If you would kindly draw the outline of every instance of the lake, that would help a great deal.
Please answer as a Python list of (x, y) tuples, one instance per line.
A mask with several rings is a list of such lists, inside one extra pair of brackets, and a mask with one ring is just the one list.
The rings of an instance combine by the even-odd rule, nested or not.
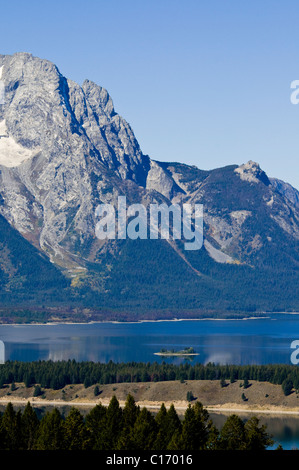
[[(0, 349), (0, 359), (25, 361), (48, 360), (63, 360), (74, 359), (78, 361), (123, 362), (133, 361), (150, 362), (172, 362), (178, 364), (187, 360), (203, 363), (213, 362), (224, 364), (257, 364), (280, 363), (291, 364), (291, 342), (299, 339), (299, 314), (274, 314), (264, 319), (230, 320), (194, 320), (133, 323), (56, 324), (36, 325), (0, 325), (0, 339), (4, 344), (4, 348)], [(299, 418), (292, 416), (264, 416), (260, 418), (268, 424), (268, 429), (274, 436), (276, 443), (281, 443), (286, 450), (299, 445)], [(164, 358), (153, 354), (163, 348), (177, 350), (192, 346), (199, 355), (188, 359), (182, 357)], [(217, 414), (212, 416), (220, 427), (226, 416)]]
[(181, 357), (165, 358), (153, 354), (162, 348), (171, 349), (181, 349), (192, 346), (199, 355), (193, 356), (190, 360), (203, 363), (212, 362), (224, 364), (249, 364), (290, 363), (291, 350), (290, 346), (292, 341), (299, 340), (299, 314), (277, 314), (263, 319), (233, 320), (195, 320), (130, 323), (53, 324), (39, 325), (0, 325), (0, 338), (5, 344), (5, 360), (35, 361), (41, 359), (63, 360), (72, 359), (79, 361), (122, 362), (135, 361), (147, 362), (162, 361), (179, 363), (187, 359)]

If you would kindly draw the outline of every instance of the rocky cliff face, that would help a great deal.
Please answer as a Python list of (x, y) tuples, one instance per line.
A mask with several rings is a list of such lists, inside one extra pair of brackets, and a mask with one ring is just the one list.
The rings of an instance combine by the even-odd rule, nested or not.
[(143, 155), (128, 123), (115, 113), (112, 101), (106, 90), (86, 80), (81, 87), (63, 77), (53, 63), (33, 57), (29, 54), (16, 54), (12, 56), (1, 56), (0, 63), (6, 92), (5, 106), (0, 107), (0, 134), (1, 193), (4, 201), (0, 211), (14, 227), (48, 254), (53, 261), (65, 266), (78, 264), (76, 248), (94, 236), (94, 208), (100, 201), (107, 202), (120, 191), (124, 181), (131, 181), (144, 186), (147, 172), (150, 166), (149, 159)]
[[(123, 243), (99, 241), (95, 235), (95, 208), (101, 202), (116, 203), (118, 195), (125, 195), (129, 204), (134, 202), (199, 203), (204, 204), (204, 253), (218, 266), (244, 265), (252, 268), (271, 264), (275, 256), (284, 271), (283, 258), (292, 269), (298, 269), (299, 209), (298, 192), (288, 184), (275, 179), (269, 179), (257, 163), (251, 161), (240, 166), (234, 165), (210, 171), (203, 171), (195, 167), (176, 163), (163, 163), (155, 161), (143, 154), (129, 124), (116, 113), (112, 100), (107, 91), (87, 79), (81, 86), (63, 77), (55, 65), (26, 53), (19, 53), (11, 56), (0, 56), (1, 78), (5, 85), (5, 104), (0, 106), (0, 214), (32, 244), (47, 256), (79, 285), (86, 280), (99, 291), (108, 292), (105, 279), (111, 280), (111, 266), (116, 266), (124, 252)], [(173, 254), (196, 277), (201, 276), (201, 253), (186, 254), (179, 243), (167, 243)], [(114, 258), (106, 262), (107, 253)], [(145, 257), (143, 269), (147, 269)]]
[(299, 191), (293, 187), (288, 183), (276, 178), (270, 178), (270, 181), (274, 189), (279, 193), (284, 196), (298, 209), (299, 207)]

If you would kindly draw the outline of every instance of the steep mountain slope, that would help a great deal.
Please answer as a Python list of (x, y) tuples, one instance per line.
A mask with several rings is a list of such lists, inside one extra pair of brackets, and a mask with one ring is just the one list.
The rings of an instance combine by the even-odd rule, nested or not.
[[(299, 257), (298, 253), (299, 223), (298, 196), (295, 189), (276, 179), (269, 179), (257, 163), (251, 161), (241, 166), (234, 165), (209, 171), (178, 163), (163, 163), (155, 161), (143, 154), (129, 124), (116, 113), (111, 98), (105, 89), (86, 79), (81, 86), (62, 76), (55, 65), (26, 53), (19, 53), (11, 56), (0, 56), (1, 77), (5, 85), (5, 104), (0, 106), (0, 213), (18, 232), (51, 261), (50, 268), (59, 267), (64, 276), (57, 275), (57, 281), (64, 289), (56, 300), (58, 306), (62, 298), (71, 305), (82, 307), (142, 311), (160, 311), (161, 317), (168, 311), (246, 310), (299, 309), (299, 301), (297, 292)], [(149, 240), (99, 240), (94, 233), (97, 221), (95, 210), (99, 203), (116, 204), (119, 195), (127, 197), (127, 204), (141, 203), (147, 206), (152, 203), (204, 204), (204, 247), (199, 251), (185, 251), (183, 241)]]
[(48, 258), (34, 247), (26, 240), (0, 215), (0, 298), (3, 303), (12, 303), (25, 296), (27, 300), (31, 297), (37, 301), (41, 299), (40, 293), (47, 293), (51, 296), (57, 296), (58, 289), (67, 286), (67, 282), (59, 270), (50, 262)]
[[(185, 251), (178, 242), (176, 251), (165, 241), (143, 240), (126, 242), (119, 250), (100, 256), (99, 261), (103, 289), (98, 301), (121, 308), (124, 304), (136, 309), (146, 305), (148, 309), (170, 309), (191, 315), (189, 310), (244, 310), (248, 311), (298, 309), (298, 269), (299, 265), (298, 240), (298, 213), (281, 194), (276, 192), (265, 175), (253, 161), (246, 166), (250, 171), (246, 180), (240, 178), (240, 170), (236, 165), (207, 172), (177, 164), (163, 165), (174, 177), (178, 185), (184, 186), (185, 195), (180, 196), (183, 200), (204, 203), (204, 247), (197, 251)], [(82, 283), (88, 297), (88, 284)], [(251, 180), (257, 172), (261, 179)], [(178, 258), (178, 250), (183, 256)]]
[(299, 208), (299, 191), (293, 187), (288, 183), (276, 178), (270, 178), (270, 181), (273, 186), (279, 193), (283, 195), (298, 208)]

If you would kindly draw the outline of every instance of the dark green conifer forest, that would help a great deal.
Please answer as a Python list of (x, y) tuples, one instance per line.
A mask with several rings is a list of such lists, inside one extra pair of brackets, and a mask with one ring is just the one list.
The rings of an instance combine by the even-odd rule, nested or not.
[(57, 408), (47, 412), (40, 420), (29, 401), (23, 411), (16, 411), (11, 403), (7, 405), (4, 412), (0, 417), (0, 450), (8, 450), (12, 451), (23, 450), (122, 450), (138, 451), (149, 450), (195, 451), (202, 450), (245, 450), (256, 451), (265, 450), (274, 443), (267, 431), (265, 425), (261, 425), (256, 417), (252, 417), (245, 423), (236, 415), (229, 416), (220, 431), (216, 428), (200, 402), (188, 406), (183, 418), (181, 420), (172, 404), (167, 411), (163, 403), (155, 417), (146, 407), (141, 409), (136, 404), (132, 396), (128, 395), (125, 406), (121, 408), (115, 396), (111, 400), (108, 407), (99, 404), (94, 407), (84, 416), (78, 409), (73, 407), (65, 417), (61, 413)]
[(221, 365), (210, 363), (204, 365), (199, 363), (193, 364), (186, 362), (179, 365), (168, 363), (143, 363), (131, 362), (115, 363), (111, 361), (107, 363), (91, 362), (86, 361), (78, 362), (74, 360), (62, 361), (46, 361), (23, 362), (19, 361), (7, 361), (0, 365), (0, 388), (6, 385), (24, 381), (26, 387), (36, 385), (36, 396), (41, 393), (41, 389), (50, 388), (56, 390), (60, 389), (70, 384), (84, 384), (86, 388), (93, 385), (121, 383), (170, 381), (177, 380), (181, 381), (188, 380), (218, 380), (224, 385), (226, 379), (232, 382), (236, 380), (242, 380), (245, 388), (249, 380), (264, 382), (281, 385), (285, 395), (290, 394), (293, 388), (299, 391), (299, 369), (296, 365), (280, 364), (254, 365)]

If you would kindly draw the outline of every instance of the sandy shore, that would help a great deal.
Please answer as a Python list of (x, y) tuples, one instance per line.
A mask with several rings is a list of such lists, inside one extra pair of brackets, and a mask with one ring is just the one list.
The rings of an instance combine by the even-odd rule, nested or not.
[[(0, 405), (6, 405), (11, 402), (14, 405), (24, 406), (29, 402), (36, 407), (42, 406), (43, 407), (51, 406), (58, 407), (63, 407), (67, 406), (74, 407), (92, 408), (98, 404), (102, 404), (104, 406), (108, 406), (110, 401), (109, 399), (99, 400), (90, 400), (86, 401), (80, 400), (74, 400), (70, 401), (62, 400), (50, 400), (34, 398), (15, 398), (0, 398)], [(264, 407), (260, 407), (240, 406), (239, 404), (231, 403), (221, 405), (205, 406), (204, 408), (211, 413), (232, 413), (241, 414), (245, 413), (277, 415), (288, 415), (299, 416), (299, 408), (287, 409), (272, 406), (268, 408)], [(167, 409), (173, 404), (175, 408), (178, 412), (184, 412), (190, 404), (186, 401), (162, 402), (143, 401), (135, 402), (140, 408), (145, 407), (154, 411), (159, 410), (163, 402)], [(121, 407), (125, 407), (125, 401), (118, 401)]]
[(172, 357), (175, 356), (187, 356), (185, 357), (192, 356), (197, 356), (200, 354), (198, 353), (167, 353), (163, 353), (157, 352), (153, 354), (156, 355), (165, 357), (164, 356)]
[[(269, 314), (265, 314), (265, 316), (256, 316), (236, 318), (215, 318), (211, 317), (195, 318), (183, 318), (161, 319), (156, 320), (144, 319), (136, 321), (119, 321), (113, 320), (91, 321), (82, 322), (62, 321), (61, 322), (56, 320), (50, 321), (43, 323), (36, 322), (20, 323), (1, 323), (0, 321), (0, 326), (14, 326), (18, 327), (23, 326), (45, 326), (68, 325), (80, 325), (103, 324), (117, 324), (121, 325), (132, 324), (151, 323), (174, 322), (179, 322), (188, 321), (192, 322), (203, 321), (241, 321), (252, 320), (269, 319), (270, 318)], [(291, 313), (295, 315), (299, 313), (293, 312)], [(291, 314), (288, 312), (282, 312), (286, 314)], [(276, 313), (271, 313), (272, 316)]]

